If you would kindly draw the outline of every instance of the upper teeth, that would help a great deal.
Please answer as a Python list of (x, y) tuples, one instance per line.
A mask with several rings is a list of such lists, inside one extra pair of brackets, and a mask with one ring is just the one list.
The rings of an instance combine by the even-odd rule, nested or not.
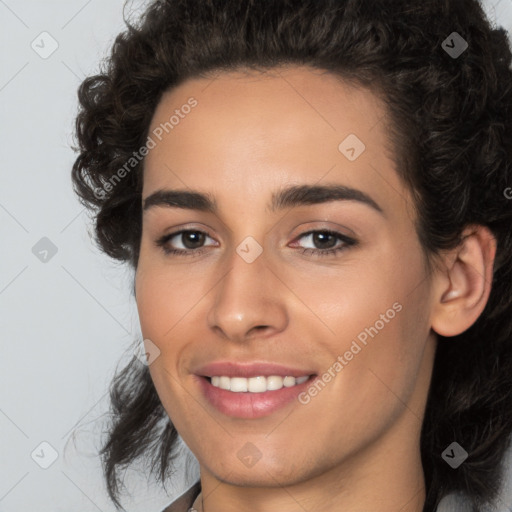
[(303, 376), (296, 378), (292, 376), (285, 376), (284, 378), (280, 376), (258, 376), (249, 378), (239, 377), (217, 376), (211, 376), (211, 384), (216, 387), (234, 392), (253, 392), (255, 393), (281, 389), (283, 387), (291, 387), (297, 384), (304, 383), (310, 376)]

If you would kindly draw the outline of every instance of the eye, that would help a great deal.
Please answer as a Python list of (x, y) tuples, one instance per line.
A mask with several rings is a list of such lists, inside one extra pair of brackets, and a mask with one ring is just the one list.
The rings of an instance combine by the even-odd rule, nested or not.
[(311, 254), (317, 256), (321, 256), (332, 255), (347, 249), (348, 247), (357, 245), (357, 241), (347, 236), (335, 231), (327, 230), (314, 230), (303, 234), (296, 240), (305, 239), (312, 247), (304, 247), (301, 252), (304, 254)]
[[(206, 246), (204, 244), (207, 238), (213, 240), (206, 232), (198, 230), (182, 230), (165, 235), (156, 241), (156, 245), (161, 248), (168, 255), (198, 256), (204, 252)], [(304, 254), (310, 254), (316, 256), (323, 256), (335, 254), (347, 249), (348, 247), (357, 245), (357, 241), (347, 236), (335, 231), (327, 230), (314, 230), (302, 234), (296, 240), (305, 239), (308, 243), (315, 247), (303, 247), (300, 252)], [(296, 246), (297, 242), (295, 241), (291, 247)]]
[(156, 241), (156, 245), (162, 248), (166, 254), (185, 255), (197, 255), (203, 252), (204, 243), (206, 238), (211, 238), (207, 233), (199, 230), (183, 230), (168, 234)]

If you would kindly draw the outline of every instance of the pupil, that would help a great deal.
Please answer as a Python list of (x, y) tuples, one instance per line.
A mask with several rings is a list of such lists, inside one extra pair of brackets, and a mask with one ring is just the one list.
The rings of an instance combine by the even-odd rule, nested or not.
[(328, 233), (324, 233), (320, 232), (322, 233), (314, 233), (313, 236), (313, 241), (315, 245), (320, 245), (321, 247), (319, 248), (325, 248), (326, 239), (330, 238), (332, 243), (334, 240), (334, 245), (331, 243), (332, 244), (326, 244), (329, 246), (326, 248), (331, 248), (334, 246), (336, 241), (333, 235), (332, 235)]
[(182, 233), (182, 241), (185, 247), (189, 249), (200, 247), (204, 241), (204, 234), (199, 232), (191, 232), (187, 233)]

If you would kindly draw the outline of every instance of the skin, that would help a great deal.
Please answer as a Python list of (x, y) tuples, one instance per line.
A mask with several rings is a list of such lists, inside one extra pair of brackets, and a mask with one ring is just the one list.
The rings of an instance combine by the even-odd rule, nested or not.
[[(409, 192), (396, 173), (393, 155), (386, 151), (386, 108), (371, 91), (351, 87), (333, 76), (310, 68), (289, 66), (267, 73), (238, 71), (190, 80), (164, 94), (149, 127), (154, 130), (193, 96), (199, 103), (145, 157), (143, 200), (160, 189), (188, 189), (210, 194), (218, 204), (217, 214), (167, 206), (155, 206), (144, 210), (140, 257), (136, 274), (136, 297), (143, 336), (161, 350), (149, 369), (159, 396), (171, 420), (199, 463), (205, 512), (255, 511), (421, 511), (425, 500), (425, 484), (419, 449), (420, 433), (436, 347), (436, 333), (450, 336), (463, 332), (479, 317), (489, 296), (496, 242), (486, 227), (470, 226), (463, 246), (442, 254), (433, 272), (429, 273), (414, 227), (415, 209)], [(294, 401), (271, 415), (255, 419), (232, 418), (216, 411), (202, 395), (192, 369), (214, 360), (271, 361), (324, 373), (348, 349), (358, 334), (374, 324), (396, 302), (403, 307), (307, 405)], [(358, 201), (332, 201), (273, 212), (266, 207), (273, 193), (292, 184), (338, 184), (360, 189), (383, 209), (383, 214)], [(207, 232), (201, 255), (186, 256), (168, 255), (155, 241), (182, 228)], [(311, 230), (334, 230), (359, 242), (336, 254), (317, 256), (300, 252), (302, 248), (326, 249), (303, 234)], [(349, 161), (337, 147), (350, 134), (356, 134), (367, 148), (355, 161)], [(264, 250), (256, 260), (248, 264), (235, 250), (250, 235)], [(246, 467), (236, 455), (247, 442), (262, 456), (254, 466)], [(185, 250), (191, 238), (175, 237), (166, 246)]]

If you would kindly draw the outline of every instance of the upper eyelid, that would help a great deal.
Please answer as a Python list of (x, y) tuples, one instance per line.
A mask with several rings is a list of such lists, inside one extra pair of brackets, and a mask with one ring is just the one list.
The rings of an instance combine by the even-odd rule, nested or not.
[(186, 228), (182, 228), (175, 231), (172, 231), (158, 238), (159, 241), (165, 240), (167, 241), (184, 233), (195, 232), (197, 232), (203, 234), (212, 239), (214, 239), (214, 237), (208, 232), (203, 229)]

